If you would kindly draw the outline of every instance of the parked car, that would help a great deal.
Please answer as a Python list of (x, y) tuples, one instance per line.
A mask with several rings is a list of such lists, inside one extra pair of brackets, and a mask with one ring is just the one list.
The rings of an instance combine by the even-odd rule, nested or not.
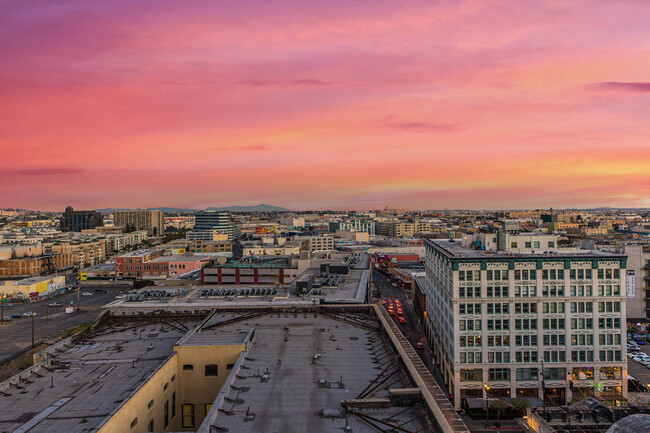
[(7, 322), (12, 320), (12, 317), (10, 316), (6, 316), (2, 318), (2, 320), (3, 322)]
[(11, 317), (15, 319), (23, 317), (22, 316), (22, 315), (17, 313), (16, 314), (12, 314)]
[(405, 322), (406, 324), (406, 320), (403, 316), (399, 315), (401, 316), (398, 316), (398, 320), (399, 322), (404, 324)]
[(28, 317), (37, 316), (37, 313), (35, 312), (27, 312), (23, 313), (23, 315), (24, 317)]
[(639, 338), (640, 339), (635, 339), (635, 342), (639, 345), (644, 345), (647, 343), (644, 340)]
[(423, 350), (424, 348), (424, 346), (422, 342), (417, 342), (416, 348), (419, 350)]
[(82, 295), (85, 296), (91, 296), (94, 294), (90, 292), (83, 292)]
[(115, 296), (115, 299), (124, 299), (125, 297), (125, 295), (119, 295)]
[(63, 306), (59, 303), (57, 302), (53, 302), (47, 305), (50, 307), (58, 307)]

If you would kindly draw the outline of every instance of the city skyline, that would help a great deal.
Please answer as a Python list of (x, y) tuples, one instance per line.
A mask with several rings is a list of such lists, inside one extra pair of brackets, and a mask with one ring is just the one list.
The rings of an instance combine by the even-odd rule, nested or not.
[(650, 95), (648, 3), (594, 1), (517, 3), (511, 2), (376, 2), (195, 2), (190, 5), (171, 2), (59, 2), (10, 2), (0, 35), (0, 62), (11, 66), (0, 71), (1, 206), (62, 211), (68, 204), (79, 209), (170, 206), (189, 208), (267, 203), (295, 210), (403, 208), (424, 209), (650, 207), (648, 99)]

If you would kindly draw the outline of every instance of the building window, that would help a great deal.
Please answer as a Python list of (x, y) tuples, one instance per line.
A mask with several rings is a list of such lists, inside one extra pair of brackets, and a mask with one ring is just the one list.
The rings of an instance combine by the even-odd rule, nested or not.
[(544, 370), (544, 379), (549, 380), (566, 380), (566, 369), (564, 368), (548, 368)]
[(516, 334), (515, 339), (516, 346), (537, 346), (537, 335), (517, 335)]
[(510, 379), (510, 370), (508, 369), (489, 369), (489, 380), (492, 381), (509, 381)]
[(176, 414), (176, 394), (175, 391), (172, 395), (171, 400), (171, 418), (174, 419)]
[(508, 352), (488, 352), (488, 363), (506, 363), (510, 362), (510, 353)]
[(195, 424), (195, 413), (193, 404), (182, 404), (182, 428), (194, 428)]
[[(543, 342), (545, 346), (552, 346), (565, 345), (565, 335), (563, 334), (547, 334), (543, 336)], [(583, 338), (586, 335), (582, 335)]]
[(205, 405), (205, 411), (206, 417), (207, 415), (210, 410), (212, 406), (212, 403), (208, 403), (206, 404)]
[(166, 429), (169, 425), (169, 401), (166, 401), (164, 405), (163, 416), (163, 420), (164, 428)]
[(538, 369), (536, 368), (521, 368), (516, 370), (516, 380), (519, 381), (527, 381), (538, 380)]
[(519, 352), (520, 351), (516, 352), (515, 361), (518, 363), (522, 363), (537, 362), (537, 352), (531, 352), (527, 351)]
[(146, 431), (150, 432), (154, 432), (154, 422), (155, 421), (151, 420), (148, 425), (148, 430)]
[(234, 364), (227, 364), (227, 370), (231, 370), (234, 366)]
[(187, 364), (183, 365), (183, 371), (193, 371), (193, 365), (191, 364)]
[(154, 400), (152, 398), (148, 404), (148, 409), (151, 410), (154, 404)]
[(476, 381), (481, 382), (482, 380), (482, 369), (461, 369), (460, 372), (460, 377), (461, 381), (465, 381), (472, 382)]
[(207, 364), (206, 363), (204, 372), (205, 376), (218, 376), (218, 365), (214, 364)]

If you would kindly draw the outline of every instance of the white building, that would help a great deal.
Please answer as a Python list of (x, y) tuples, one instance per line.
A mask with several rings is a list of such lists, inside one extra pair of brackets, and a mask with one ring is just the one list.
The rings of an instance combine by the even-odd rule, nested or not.
[(454, 240), (426, 240), (426, 277), (421, 281), (426, 299), (426, 332), (446, 385), (453, 396), (453, 404), (458, 410), (465, 398), (521, 397), (526, 396), (545, 397), (549, 403), (565, 404), (574, 398), (592, 395), (617, 402), (627, 396), (625, 274), (626, 256), (611, 253), (582, 251), (516, 254), (511, 251), (503, 252), (483, 251)]
[(298, 236), (294, 237), (294, 241), (299, 243), (308, 242), (309, 251), (327, 251), (334, 250), (334, 236), (322, 236)]

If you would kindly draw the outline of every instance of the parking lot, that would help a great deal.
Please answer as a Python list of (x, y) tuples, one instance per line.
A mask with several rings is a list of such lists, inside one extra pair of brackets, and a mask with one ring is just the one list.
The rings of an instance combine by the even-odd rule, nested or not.
[[(10, 307), (5, 304), (4, 311), (4, 316), (19, 315), (22, 317), (0, 324), (0, 363), (4, 363), (31, 346), (32, 338), (32, 318), (22, 316), (26, 312), (34, 312), (38, 314), (34, 317), (34, 339), (36, 343), (50, 339), (60, 332), (76, 326), (92, 323), (101, 314), (101, 307), (115, 299), (116, 295), (127, 292), (129, 287), (96, 287), (82, 287), (81, 292), (91, 292), (92, 296), (78, 296), (76, 290), (41, 301), (27, 304), (14, 304)], [(65, 314), (65, 307), (72, 301), (76, 304), (79, 298), (81, 309), (70, 314)], [(48, 307), (53, 301), (63, 305), (58, 307)]]

